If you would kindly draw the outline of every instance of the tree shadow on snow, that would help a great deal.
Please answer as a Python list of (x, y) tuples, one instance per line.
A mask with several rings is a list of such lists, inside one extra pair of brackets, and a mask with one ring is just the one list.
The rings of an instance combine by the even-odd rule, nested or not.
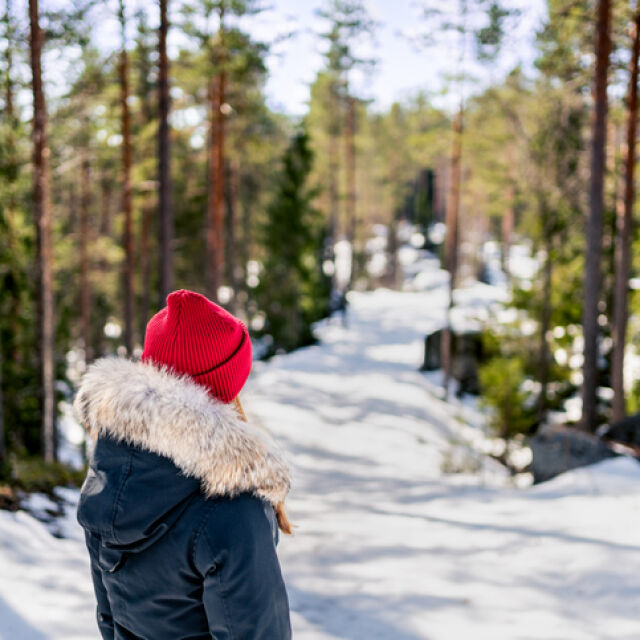
[(403, 610), (419, 611), (454, 606), (458, 607), (463, 603), (458, 599), (435, 596), (412, 596), (396, 599), (386, 596), (377, 597), (359, 594), (341, 594), (333, 597), (294, 587), (288, 587), (292, 610), (313, 624), (332, 636), (346, 640), (422, 640), (429, 640), (429, 636), (402, 627), (392, 621), (385, 619), (381, 612), (389, 611), (394, 613), (395, 617)]
[(0, 597), (0, 638), (11, 640), (47, 640), (49, 637), (39, 630), (35, 628), (16, 612)]

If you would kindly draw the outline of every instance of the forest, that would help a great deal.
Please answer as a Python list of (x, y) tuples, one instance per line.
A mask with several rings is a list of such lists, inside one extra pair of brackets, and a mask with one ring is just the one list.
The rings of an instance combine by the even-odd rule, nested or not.
[[(246, 26), (271, 9), (257, 0), (169, 0), (130, 2), (6, 0), (2, 12), (0, 126), (0, 458), (3, 476), (10, 477), (21, 460), (57, 461), (61, 407), (90, 361), (106, 354), (140, 356), (146, 323), (176, 287), (201, 291), (242, 319), (250, 327), (256, 358), (267, 358), (314, 344), (313, 324), (334, 312), (350, 291), (406, 288), (406, 249), (437, 257), (448, 278), (449, 304), (442, 320), (441, 353), (445, 391), (455, 371), (454, 324), (456, 291), (470, 281), (489, 281), (486, 247), (495, 245), (512, 315), (486, 318), (482, 330), (483, 358), (478, 371), (480, 394), (495, 432), (505, 438), (532, 434), (555, 413), (568, 425), (590, 433), (637, 410), (640, 402), (635, 365), (639, 330), (636, 267), (635, 180), (640, 7), (626, 1), (548, 0), (533, 39), (533, 56), (505, 69), (505, 51), (517, 45), (510, 37), (527, 6), (484, 0), (421, 3), (412, 39), (425, 59), (446, 47), (451, 61), (439, 95), (420, 89), (382, 109), (365, 89), (376, 72), (375, 40), (380, 26), (363, 0), (332, 0), (315, 8), (322, 28), (315, 34), (323, 62), (309, 88), (306, 114), (296, 117), (271, 106), (265, 95), (271, 50), (297, 33), (274, 33), (271, 40), (257, 40)], [(517, 250), (526, 248), (536, 266), (532, 278), (518, 272)]]
[(220, 637), (314, 640), (616, 640), (639, 638), (640, 484), (640, 251), (636, 180), (640, 46), (640, 0), (3, 0), (0, 4), (0, 640)]

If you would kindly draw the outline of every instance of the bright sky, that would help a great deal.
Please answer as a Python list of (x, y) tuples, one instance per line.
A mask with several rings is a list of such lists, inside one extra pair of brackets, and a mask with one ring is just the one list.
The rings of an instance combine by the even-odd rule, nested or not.
[[(368, 77), (351, 77), (352, 86), (360, 97), (372, 99), (374, 108), (381, 110), (422, 90), (432, 94), (437, 106), (452, 107), (457, 101), (455, 94), (443, 95), (444, 75), (453, 71), (456, 54), (451, 42), (425, 49), (417, 46), (418, 36), (433, 28), (423, 18), (424, 7), (444, 7), (446, 11), (453, 11), (458, 4), (455, 0), (363, 0), (370, 15), (378, 24), (374, 40), (368, 39), (353, 45), (360, 56), (377, 58), (377, 64)], [(324, 0), (262, 0), (268, 9), (258, 14), (241, 19), (242, 26), (257, 39), (266, 42), (276, 42), (267, 61), (269, 71), (266, 89), (269, 106), (295, 116), (306, 112), (310, 84), (324, 64), (322, 53), (325, 44), (319, 34), (326, 29), (326, 24), (315, 13)], [(473, 71), (476, 83), (469, 90), (476, 90), (491, 80), (496, 80), (520, 61), (526, 68), (530, 67), (535, 55), (533, 43), (535, 34), (545, 16), (546, 0), (502, 0), (503, 6), (520, 9), (521, 15), (508, 34), (498, 67), (476, 67)], [(119, 48), (116, 0), (107, 0), (97, 6), (95, 39), (102, 49), (114, 51)], [(147, 11), (151, 25), (158, 25), (157, 0), (127, 0), (128, 32), (131, 41), (135, 35), (134, 13), (141, 7)], [(46, 62), (45, 69), (50, 91), (62, 90), (66, 71), (53, 50)], [(176, 28), (170, 31), (169, 48), (171, 54), (184, 39), (184, 35)], [(178, 12), (181, 2), (170, 0), (170, 18), (175, 24), (181, 20)], [(68, 0), (41, 0), (41, 6), (48, 9), (64, 6)], [(26, 0), (18, 0), (15, 11), (26, 11)], [(290, 38), (282, 39), (283, 34), (294, 32)]]
[[(415, 0), (365, 0), (369, 13), (378, 23), (375, 43), (366, 42), (360, 43), (361, 51), (378, 59), (378, 63), (369, 79), (359, 78), (359, 90), (365, 97), (374, 98), (376, 109), (384, 109), (394, 102), (422, 90), (435, 94), (442, 90), (444, 73), (451, 71), (452, 52), (443, 47), (420, 51), (411, 35), (425, 32), (428, 27), (422, 19), (422, 7), (435, 5), (438, 1), (422, 2)], [(318, 70), (323, 66), (322, 41), (317, 34), (323, 30), (324, 24), (314, 11), (322, 4), (319, 0), (271, 0), (272, 9), (247, 20), (245, 25), (256, 37), (269, 41), (279, 34), (294, 30), (294, 36), (276, 46), (268, 62), (269, 76), (266, 89), (270, 105), (292, 114), (304, 114), (309, 96), (309, 86)], [(499, 71), (477, 70), (479, 81), (486, 82), (491, 75), (512, 68), (519, 60), (529, 67), (534, 57), (533, 38), (544, 17), (546, 4), (545, 0), (504, 0), (506, 6), (520, 9), (521, 16), (507, 40)]]

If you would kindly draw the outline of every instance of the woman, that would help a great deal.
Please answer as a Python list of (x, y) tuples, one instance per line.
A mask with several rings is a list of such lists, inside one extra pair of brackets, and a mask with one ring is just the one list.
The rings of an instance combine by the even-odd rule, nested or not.
[(78, 506), (78, 520), (85, 530), (97, 602), (98, 623), (103, 639), (170, 640), (281, 640), (291, 638), (288, 600), (275, 550), (279, 529), (291, 533), (283, 506), (290, 484), (288, 468), (274, 444), (246, 424), (237, 396), (249, 374), (252, 358), (251, 345), (246, 327), (229, 313), (197, 293), (179, 289), (168, 296), (167, 305), (148, 322), (141, 362), (115, 357), (102, 358), (91, 364), (83, 378), (74, 403), (74, 413), (96, 443)]

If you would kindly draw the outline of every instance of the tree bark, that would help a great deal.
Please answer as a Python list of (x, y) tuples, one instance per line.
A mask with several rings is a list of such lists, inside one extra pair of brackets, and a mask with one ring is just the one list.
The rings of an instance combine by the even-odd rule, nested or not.
[(452, 342), (451, 311), (454, 305), (453, 294), (456, 284), (458, 265), (459, 213), (461, 173), (462, 141), (464, 110), (464, 106), (461, 102), (458, 114), (453, 123), (453, 138), (450, 164), (449, 187), (446, 215), (445, 263), (450, 276), (449, 289), (449, 299), (446, 317), (446, 324), (442, 334), (442, 346), (441, 351), (444, 376), (444, 392), (445, 400), (448, 396), (448, 389), (452, 371)]
[(150, 313), (149, 313), (151, 293), (151, 266), (149, 241), (151, 232), (152, 222), (152, 207), (145, 203), (142, 209), (142, 216), (140, 234), (140, 245), (139, 249), (140, 255), (141, 293), (140, 324), (139, 326), (140, 334), (144, 336), (146, 329), (146, 325), (149, 319)]
[(511, 184), (508, 190), (508, 204), (501, 220), (501, 266), (508, 280), (510, 280), (510, 269), (509, 258), (512, 241), (515, 219), (515, 186)]
[(595, 68), (593, 89), (594, 109), (592, 120), (591, 165), (591, 180), (589, 198), (589, 213), (587, 223), (587, 244), (585, 262), (583, 324), (584, 338), (584, 354), (582, 396), (582, 416), (580, 425), (583, 430), (594, 432), (598, 425), (597, 404), (598, 370), (598, 343), (599, 329), (598, 322), (601, 281), (602, 238), (603, 232), (603, 189), (605, 162), (607, 102), (607, 75), (609, 62), (610, 42), (609, 28), (610, 18), (610, 0), (598, 0), (595, 39)]
[(345, 128), (345, 157), (347, 220), (347, 234), (351, 247), (352, 259), (350, 280), (352, 284), (358, 275), (358, 256), (356, 250), (356, 243), (358, 231), (356, 180), (356, 152), (355, 143), (356, 121), (356, 98), (347, 94), (346, 99)]
[(111, 236), (111, 209), (112, 187), (111, 182), (108, 177), (103, 175), (103, 176), (100, 182), (101, 194), (101, 207), (100, 230), (100, 234), (107, 237)]
[(627, 102), (627, 120), (624, 195), (622, 205), (617, 207), (616, 218), (615, 264), (614, 307), (612, 366), (612, 385), (614, 394), (611, 418), (613, 422), (623, 419), (626, 413), (624, 387), (624, 353), (628, 313), (628, 285), (631, 263), (631, 241), (633, 222), (633, 208), (635, 193), (634, 177), (636, 158), (636, 140), (638, 109), (638, 81), (640, 46), (640, 8), (637, 8), (632, 26), (632, 50), (630, 62), (630, 73)]
[(340, 128), (340, 115), (337, 83), (333, 80), (330, 87), (330, 129), (328, 139), (328, 168), (329, 172), (328, 179), (329, 213), (331, 232), (332, 251), (340, 233), (339, 212), (339, 191), (338, 187), (339, 155), (338, 137)]
[(167, 14), (168, 6), (168, 0), (160, 0), (159, 59), (158, 95), (159, 99), (159, 130), (158, 134), (159, 154), (158, 158), (160, 238), (160, 285), (161, 307), (174, 286), (172, 245), (173, 241), (173, 218), (171, 194), (172, 188), (170, 160), (170, 132), (168, 119), (170, 107), (169, 80), (169, 62), (167, 52), (167, 35), (169, 26)]
[(38, 301), (37, 305), (41, 380), (40, 394), (42, 417), (42, 448), (45, 461), (53, 462), (56, 458), (55, 394), (54, 315), (53, 266), (52, 235), (49, 154), (46, 126), (47, 122), (46, 106), (42, 80), (42, 71), (41, 60), (44, 35), (39, 25), (38, 0), (29, 0), (30, 38), (33, 102), (33, 189), (34, 215), (36, 226), (36, 262)]
[(226, 255), (225, 259), (226, 263), (226, 279), (233, 292), (232, 297), (229, 303), (229, 307), (233, 313), (238, 314), (237, 295), (239, 290), (238, 273), (238, 243), (236, 235), (237, 223), (237, 212), (239, 169), (237, 165), (227, 162), (225, 174), (226, 178), (225, 200), (226, 204), (225, 208), (226, 212)]
[(224, 189), (225, 151), (224, 144), (225, 122), (225, 102), (226, 76), (225, 65), (226, 61), (224, 35), (224, 7), (221, 3), (219, 8), (218, 53), (217, 57), (218, 71), (210, 84), (211, 111), (208, 198), (208, 216), (209, 220), (208, 235), (209, 275), (209, 293), (212, 300), (217, 301), (218, 297), (218, 290), (222, 283), (224, 268)]
[(345, 127), (345, 162), (346, 184), (347, 217), (348, 231), (348, 238), (353, 247), (356, 239), (358, 225), (356, 207), (356, 156), (355, 141), (356, 119), (356, 101), (354, 97), (347, 95), (346, 100)]
[(89, 211), (91, 202), (90, 183), (90, 164), (88, 154), (85, 150), (82, 162), (82, 187), (79, 222), (80, 232), (80, 296), (81, 318), (81, 333), (85, 355), (85, 362), (90, 362), (92, 358), (91, 348), (90, 301), (89, 268), (88, 248), (89, 240)]
[(125, 252), (124, 283), (125, 298), (124, 305), (125, 324), (124, 331), (125, 348), (130, 356), (133, 352), (134, 338), (134, 279), (135, 275), (132, 196), (131, 170), (132, 164), (131, 133), (130, 113), (128, 104), (129, 90), (128, 70), (129, 66), (125, 32), (126, 27), (125, 8), (124, 0), (120, 0), (119, 7), (119, 16), (121, 29), (122, 47), (120, 54), (119, 69), (121, 116), (122, 146), (122, 209), (124, 216), (123, 243)]
[(539, 336), (539, 374), (540, 390), (537, 402), (537, 417), (539, 425), (546, 420), (548, 408), (548, 391), (551, 357), (547, 335), (550, 328), (552, 307), (551, 302), (552, 277), (553, 273), (553, 222), (551, 214), (543, 197), (539, 197), (539, 211), (543, 221), (545, 256), (543, 272), (543, 289)]

